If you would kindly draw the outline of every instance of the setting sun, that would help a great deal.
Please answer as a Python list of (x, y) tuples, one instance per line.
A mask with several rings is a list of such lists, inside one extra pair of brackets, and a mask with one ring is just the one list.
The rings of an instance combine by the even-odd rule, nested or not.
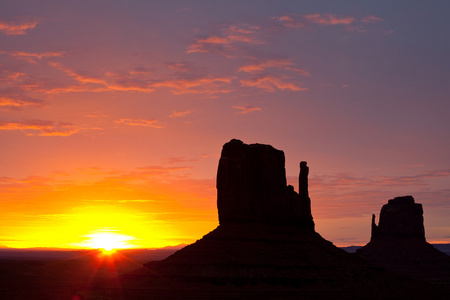
[(83, 245), (86, 247), (98, 249), (103, 249), (109, 251), (116, 249), (131, 248), (135, 247), (127, 242), (136, 239), (131, 236), (120, 234), (113, 232), (98, 232), (87, 235), (90, 239), (84, 242)]

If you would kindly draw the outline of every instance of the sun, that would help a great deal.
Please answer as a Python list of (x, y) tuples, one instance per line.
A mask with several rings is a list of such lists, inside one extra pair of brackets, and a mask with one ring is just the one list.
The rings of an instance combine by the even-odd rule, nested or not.
[(132, 246), (128, 241), (136, 239), (134, 237), (130, 236), (109, 231), (105, 232), (97, 232), (88, 234), (89, 240), (85, 241), (83, 244), (89, 248), (102, 249), (107, 252), (110, 252), (115, 249), (133, 248), (133, 244)]

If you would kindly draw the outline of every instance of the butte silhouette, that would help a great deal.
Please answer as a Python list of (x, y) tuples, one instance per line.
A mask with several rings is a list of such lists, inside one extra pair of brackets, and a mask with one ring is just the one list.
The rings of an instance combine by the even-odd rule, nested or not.
[[(168, 297), (225, 299), (237, 296), (241, 298), (285, 299), (302, 297), (308, 299), (394, 299), (410, 298), (409, 294), (417, 296), (423, 291), (415, 284), (409, 287), (409, 281), (399, 281), (384, 270), (338, 248), (315, 232), (308, 189), (308, 177), (309, 169), (306, 162), (300, 162), (299, 193), (295, 192), (293, 187), (286, 184), (284, 153), (269, 145), (255, 144), (248, 145), (239, 140), (234, 139), (223, 146), (217, 174), (217, 199), (219, 226), (199, 240), (176, 252), (164, 260), (149, 262), (140, 270), (122, 277), (123, 284), (129, 288), (142, 291), (146, 289), (147, 296), (159, 296), (158, 291)], [(139, 299), (135, 294), (129, 297)]]
[(371, 239), (369, 243), (357, 251), (358, 255), (388, 269), (388, 270), (415, 277), (430, 280), (441, 278), (450, 278), (450, 257), (444, 253), (436, 249), (426, 241), (422, 205), (416, 202), (412, 196), (403, 196), (389, 200), (387, 204), (383, 205), (380, 213), (379, 224), (375, 224), (375, 215), (372, 215), (372, 226)]
[(305, 282), (315, 281), (321, 278), (325, 280), (339, 280), (334, 275), (334, 269), (343, 265), (348, 257), (347, 253), (336, 247), (315, 232), (308, 191), (308, 167), (306, 162), (300, 162), (299, 193), (295, 192), (293, 187), (286, 184), (284, 153), (269, 145), (255, 144), (248, 145), (234, 139), (224, 145), (219, 162), (217, 177), (217, 203), (220, 226), (193, 244), (185, 247), (164, 260), (149, 263), (145, 266), (158, 273), (177, 279), (241, 284), (258, 282), (285, 283), (301, 280)]

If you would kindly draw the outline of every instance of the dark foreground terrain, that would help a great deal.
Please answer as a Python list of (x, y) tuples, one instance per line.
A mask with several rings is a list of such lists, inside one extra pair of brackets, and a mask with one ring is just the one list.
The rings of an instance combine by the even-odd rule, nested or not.
[[(298, 299), (350, 299), (346, 287), (342, 287), (330, 290), (329, 285), (318, 282), (314, 284), (310, 279), (302, 285), (297, 282), (248, 282), (203, 281), (199, 282), (179, 281), (152, 275), (151, 269), (142, 267), (149, 261), (164, 259), (175, 251), (175, 249), (162, 249), (160, 250), (122, 250), (110, 256), (103, 255), (98, 251), (10, 251), (0, 250), (0, 289), (1, 299), (41, 299), (58, 300), (71, 299), (72, 293), (77, 292), (86, 300), (159, 299)], [(386, 280), (370, 282), (370, 277), (365, 282), (369, 291), (375, 287), (381, 291), (378, 295), (361, 294), (365, 287), (354, 286), (358, 291), (352, 298), (381, 299), (447, 299), (450, 294), (450, 279), (434, 280), (417, 280), (389, 273), (377, 266), (370, 266), (368, 271), (360, 274), (382, 274)]]
[(93, 287), (96, 282), (107, 280), (113, 289), (121, 287), (119, 282), (115, 279), (120, 275), (141, 268), (144, 262), (163, 259), (178, 249), (174, 249), (140, 250), (121, 250), (108, 256), (97, 250), (82, 250), (78, 251), (68, 250), (61, 251), (49, 250), (32, 250), (0, 249), (0, 299), (71, 299), (71, 294), (75, 292), (86, 295), (85, 299), (121, 299), (112, 297), (91, 297), (87, 291)]

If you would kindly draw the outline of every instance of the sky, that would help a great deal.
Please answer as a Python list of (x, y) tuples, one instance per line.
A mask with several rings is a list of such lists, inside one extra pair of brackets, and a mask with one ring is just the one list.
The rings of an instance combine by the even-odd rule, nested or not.
[(412, 195), (424, 208), (426, 237), (429, 242), (450, 242), (450, 77), (448, 73), (450, 65), (450, 3), (446, 1), (262, 1), (180, 1), (121, 1), (117, 0), (41, 1), (1, 0), (0, 9), (0, 247), (94, 247), (99, 237), (115, 236), (122, 246), (151, 248), (193, 242), (218, 226), (215, 180), (222, 145), (235, 137), (248, 143), (269, 144), (285, 152), (287, 181), (297, 189), (298, 163), (305, 159), (310, 167), (310, 194), (316, 231), (338, 246), (363, 245), (369, 241), (372, 212), (378, 216), (382, 205), (396, 196)]

